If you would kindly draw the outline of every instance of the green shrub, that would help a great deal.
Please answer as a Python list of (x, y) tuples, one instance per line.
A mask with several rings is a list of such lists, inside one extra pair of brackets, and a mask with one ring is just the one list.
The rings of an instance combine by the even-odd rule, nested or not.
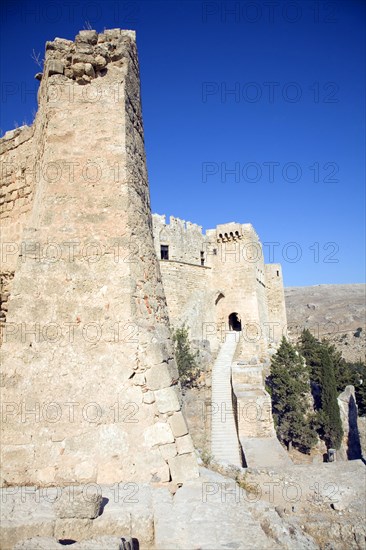
[(189, 388), (195, 385), (197, 379), (200, 373), (200, 369), (196, 360), (198, 352), (194, 353), (191, 351), (188, 332), (188, 329), (183, 325), (182, 327), (175, 330), (173, 334), (174, 351), (177, 364), (180, 381), (183, 388)]

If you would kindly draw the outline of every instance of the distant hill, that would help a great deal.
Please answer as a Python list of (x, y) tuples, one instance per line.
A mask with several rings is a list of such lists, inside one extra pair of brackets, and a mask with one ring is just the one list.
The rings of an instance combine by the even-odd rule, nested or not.
[(366, 284), (350, 284), (348, 285), (322, 285), (303, 287), (289, 287), (285, 289), (286, 307), (290, 338), (294, 340), (304, 327), (309, 328), (316, 337), (325, 337), (332, 341), (342, 353), (346, 360), (351, 361), (364, 360), (366, 347), (366, 307), (365, 300)]

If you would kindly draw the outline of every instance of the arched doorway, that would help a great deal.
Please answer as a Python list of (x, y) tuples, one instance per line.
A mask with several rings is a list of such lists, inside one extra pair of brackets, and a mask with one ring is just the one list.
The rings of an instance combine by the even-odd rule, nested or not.
[(235, 331), (241, 331), (242, 327), (241, 326), (241, 321), (239, 316), (237, 312), (234, 312), (230, 314), (228, 319), (229, 323), (229, 329)]

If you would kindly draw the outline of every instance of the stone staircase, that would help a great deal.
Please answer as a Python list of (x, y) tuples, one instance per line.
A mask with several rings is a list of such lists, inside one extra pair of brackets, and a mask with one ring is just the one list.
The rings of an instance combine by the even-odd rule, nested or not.
[(231, 367), (239, 338), (239, 332), (226, 333), (225, 340), (220, 349), (219, 353), (212, 370), (212, 413), (211, 436), (211, 451), (215, 459), (224, 462), (240, 466), (242, 466), (240, 445), (239, 444), (235, 419), (235, 413), (232, 398)]

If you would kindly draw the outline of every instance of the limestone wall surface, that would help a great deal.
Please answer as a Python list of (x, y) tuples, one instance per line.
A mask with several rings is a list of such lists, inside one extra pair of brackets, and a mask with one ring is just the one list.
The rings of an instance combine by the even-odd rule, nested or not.
[(214, 300), (210, 290), (210, 268), (200, 266), (196, 266), (174, 261), (163, 261), (160, 266), (164, 288), (169, 306), (169, 313), (171, 322), (173, 327), (179, 327), (185, 324), (189, 330), (193, 339), (198, 339), (205, 340), (208, 329), (208, 324), (212, 321)]
[(34, 185), (37, 175), (31, 171), (34, 164), (34, 152), (33, 127), (23, 126), (23, 127), (7, 132), (1, 141), (0, 153), (2, 158), (1, 171), (0, 208), (2, 255), (2, 271), (14, 271), (17, 257), (15, 244), (19, 244), (22, 229), (28, 213), (31, 207)]
[[(3, 484), (69, 484), (74, 482), (161, 481), (180, 481), (197, 476), (198, 472), (181, 409), (181, 396), (171, 342), (166, 302), (158, 263), (154, 249), (142, 125), (138, 60), (134, 32), (112, 29), (98, 35), (95, 31), (80, 31), (74, 42), (60, 39), (47, 43), (44, 71), (39, 92), (39, 108), (33, 129), (33, 144), (40, 175), (33, 185), (33, 201), (21, 238), (26, 245), (26, 253), (18, 256), (10, 297), (2, 351), (2, 466), (1, 479)], [(28, 157), (24, 144), (12, 160), (18, 164)]]
[(265, 264), (266, 292), (268, 308), (268, 317), (273, 331), (271, 337), (277, 342), (281, 340), (282, 335), (287, 336), (287, 318), (283, 283), (282, 268), (280, 264)]
[(37, 175), (32, 173), (35, 151), (34, 152), (33, 127), (24, 126), (7, 132), (0, 143), (1, 165), (0, 208), (0, 222), (1, 228), (0, 239), (0, 328), (2, 333), (4, 327), (8, 306), (8, 302), (17, 261), (22, 249), (21, 237), (23, 228), (31, 208), (35, 181)]

